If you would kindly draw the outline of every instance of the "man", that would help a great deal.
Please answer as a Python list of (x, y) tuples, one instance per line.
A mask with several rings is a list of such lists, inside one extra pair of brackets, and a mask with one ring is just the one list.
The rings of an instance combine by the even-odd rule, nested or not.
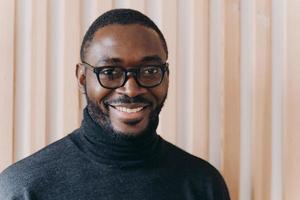
[(77, 65), (76, 74), (80, 90), (86, 95), (87, 106), (84, 110), (84, 117), (81, 127), (62, 139), (50, 145), (31, 156), (18, 162), (7, 169), (0, 175), (0, 199), (41, 199), (45, 200), (68, 199), (78, 199), (87, 200), (91, 199), (168, 200), (202, 200), (225, 200), (229, 199), (228, 191), (222, 177), (217, 170), (205, 161), (189, 154), (169, 143), (156, 134), (156, 130), (158, 123), (158, 116), (167, 96), (169, 75), (167, 44), (160, 30), (151, 20), (140, 12), (128, 9), (115, 9), (107, 12), (98, 18), (90, 27), (84, 37), (81, 48), (81, 63)]

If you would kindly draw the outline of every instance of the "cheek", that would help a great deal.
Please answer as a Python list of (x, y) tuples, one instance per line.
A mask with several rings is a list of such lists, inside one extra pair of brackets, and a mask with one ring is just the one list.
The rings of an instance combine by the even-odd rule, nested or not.
[(156, 99), (159, 104), (162, 103), (162, 102), (166, 96), (168, 92), (168, 81), (167, 79), (165, 80), (157, 87), (151, 89), (151, 93), (155, 96)]
[(86, 87), (87, 91), (87, 95), (90, 100), (97, 104), (101, 103), (102, 99), (104, 98), (110, 94), (111, 90), (103, 88), (99, 83), (96, 77), (96, 76), (87, 75)]

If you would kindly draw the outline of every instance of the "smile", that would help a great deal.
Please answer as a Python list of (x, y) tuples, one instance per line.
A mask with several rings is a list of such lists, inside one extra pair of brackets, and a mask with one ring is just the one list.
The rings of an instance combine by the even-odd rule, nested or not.
[(144, 107), (130, 108), (119, 106), (114, 107), (116, 110), (127, 113), (136, 113), (142, 110), (143, 110)]
[(122, 123), (127, 123), (135, 121), (139, 121), (139, 123), (142, 119), (146, 119), (149, 117), (149, 113), (151, 112), (149, 105), (145, 104), (137, 104), (133, 103), (129, 104), (123, 103), (125, 104), (111, 105), (109, 106), (111, 107), (110, 111), (109, 116), (110, 114), (111, 119), (118, 121)]

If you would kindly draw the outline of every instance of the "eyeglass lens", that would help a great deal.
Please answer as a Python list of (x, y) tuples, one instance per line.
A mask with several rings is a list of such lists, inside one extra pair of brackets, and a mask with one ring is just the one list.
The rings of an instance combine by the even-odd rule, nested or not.
[[(122, 86), (126, 80), (126, 74), (127, 72), (121, 68), (113, 67), (109, 67), (111, 68), (105, 68), (99, 72), (98, 76), (102, 86), (109, 88), (116, 88)], [(136, 78), (138, 82), (141, 86), (150, 87), (154, 86), (160, 83), (163, 75), (163, 72), (161, 68), (156, 66), (146, 66), (144, 67), (139, 67), (137, 71)]]

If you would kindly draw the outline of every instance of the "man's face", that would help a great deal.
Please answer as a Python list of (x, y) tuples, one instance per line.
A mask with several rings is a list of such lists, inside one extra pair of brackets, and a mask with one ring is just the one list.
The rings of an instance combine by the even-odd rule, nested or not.
[[(145, 88), (138, 85), (134, 77), (130, 76), (124, 86), (116, 89), (107, 89), (102, 87), (99, 83), (95, 74), (90, 70), (85, 70), (83, 64), (77, 65), (77, 76), (80, 87), (85, 90), (87, 96), (89, 112), (95, 121), (104, 128), (118, 133), (130, 135), (137, 135), (152, 127), (156, 128), (159, 112), (166, 98), (168, 89), (168, 73), (165, 73), (161, 84), (152, 88)], [(166, 62), (166, 54), (161, 41), (157, 33), (153, 30), (144, 26), (135, 24), (129, 25), (109, 25), (99, 29), (95, 34), (93, 39), (90, 43), (85, 53), (85, 61), (91, 65), (96, 66), (120, 66), (125, 69), (135, 68), (143, 65), (156, 64), (161, 64)]]

